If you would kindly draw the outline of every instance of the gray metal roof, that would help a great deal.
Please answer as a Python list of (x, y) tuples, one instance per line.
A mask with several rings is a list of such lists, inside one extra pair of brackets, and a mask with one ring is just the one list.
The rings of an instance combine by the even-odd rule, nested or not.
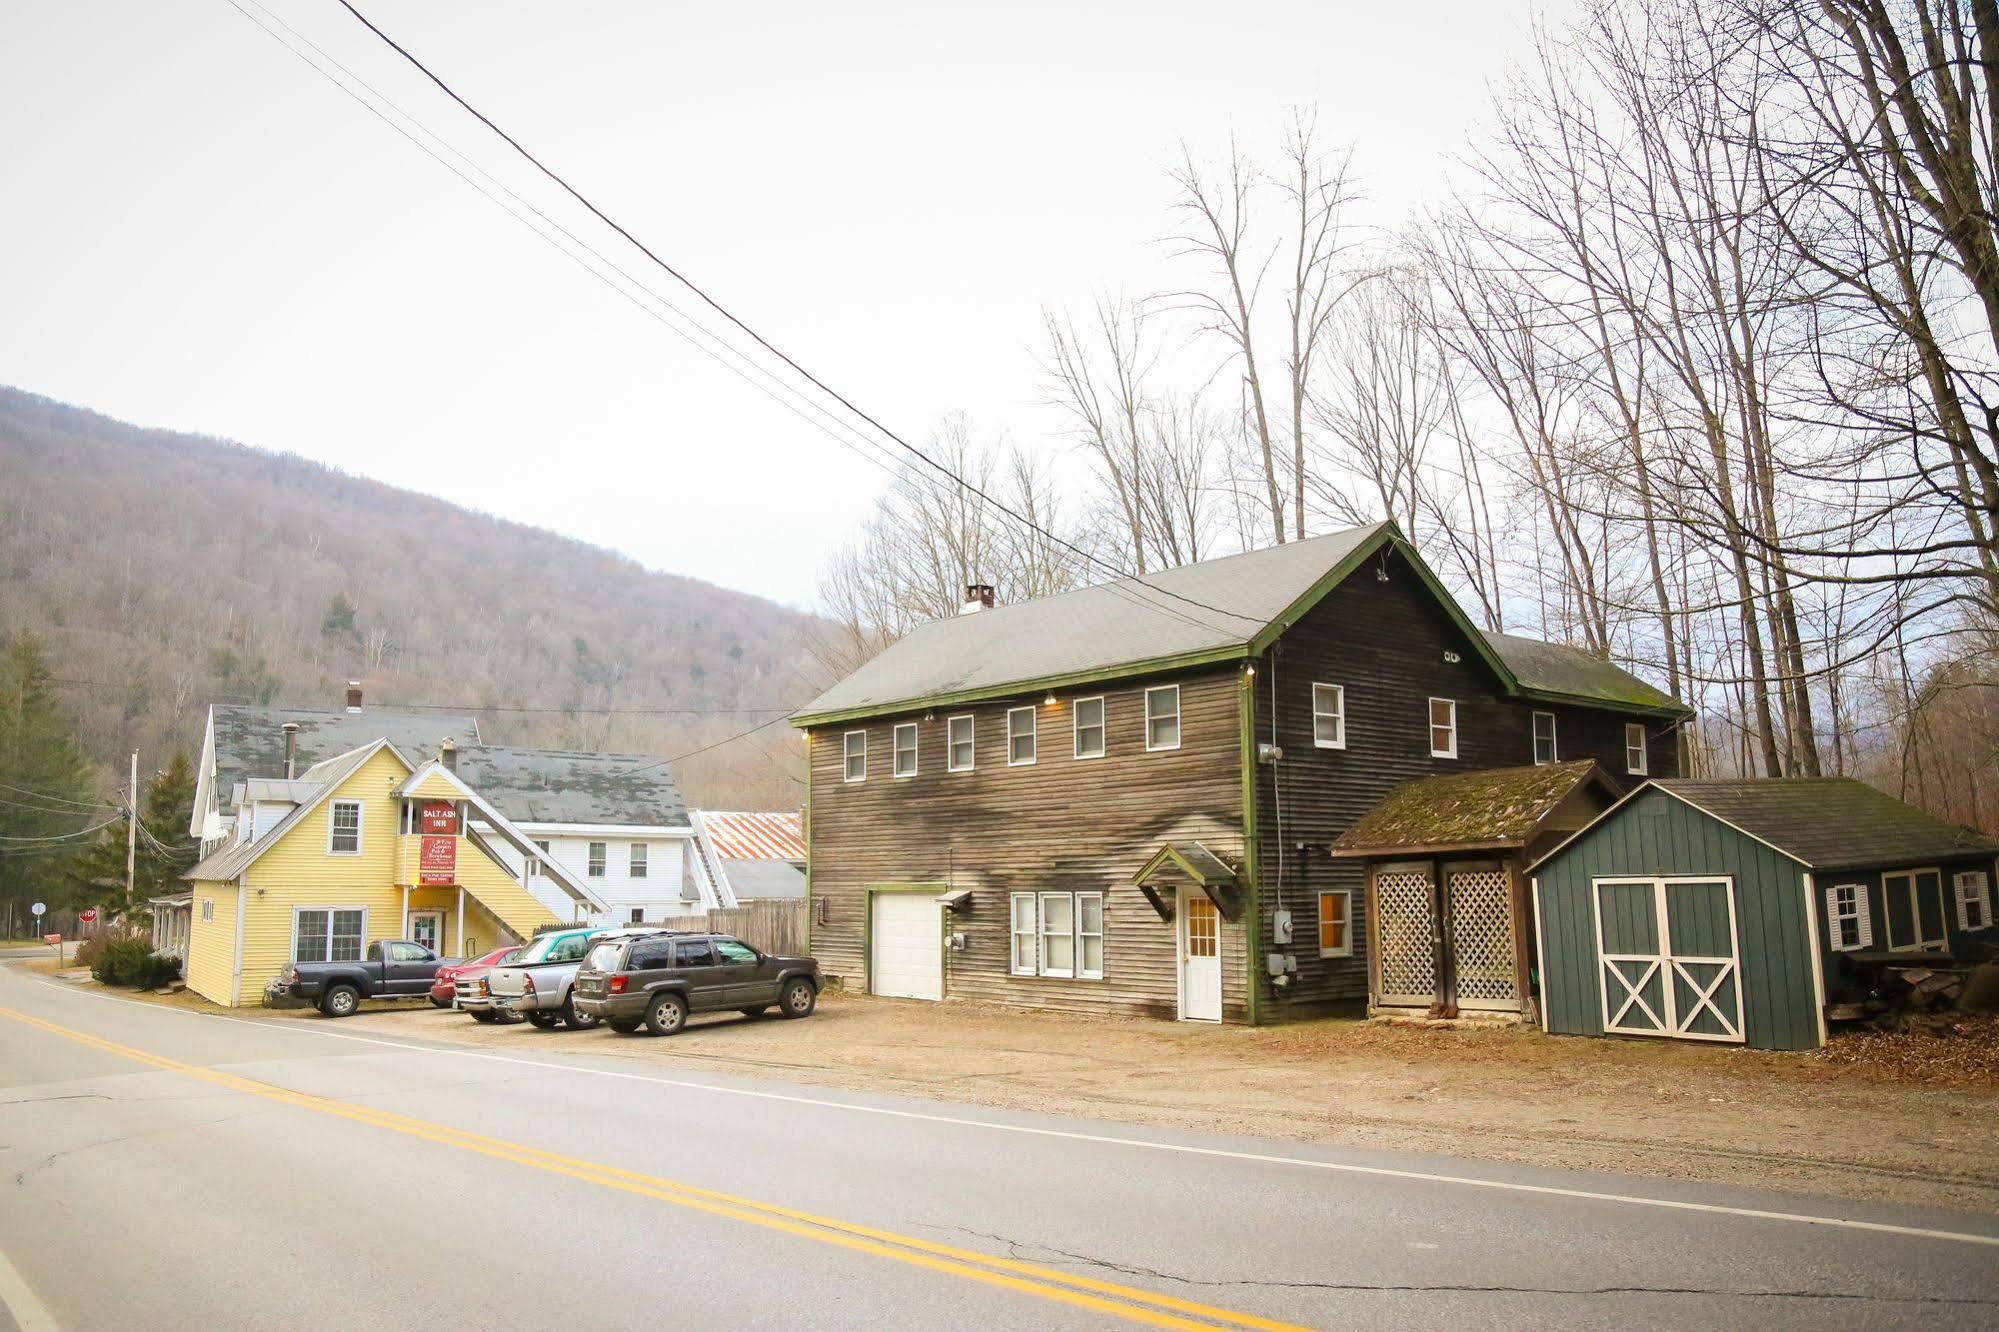
[[(1112, 678), (1185, 661), (1241, 653), (1336, 568), (1381, 538), (1398, 537), (1392, 524), (1382, 523), (1201, 562), (969, 614), (955, 615), (919, 626), (802, 708), (793, 719), (803, 725), (819, 718), (869, 715), (934, 701), (993, 697), (1066, 678)], [(1488, 632), (1484, 641), (1524, 690), (1651, 709), (1684, 710), (1669, 696), (1620, 668), (1575, 648)]]
[(688, 810), (666, 763), (656, 756), (606, 754), (487, 745), (459, 746), (455, 772), (515, 823), (616, 824), (667, 827), (689, 827)]
[(407, 714), (367, 709), (357, 712), (305, 709), (278, 705), (216, 704), (213, 709), (218, 805), (225, 814), (232, 810), (236, 784), (250, 778), (284, 779), (285, 771), (283, 724), (297, 722), (296, 770), (302, 778), (312, 766), (385, 737), (414, 762), (435, 755), (445, 737), (463, 744), (479, 741), (477, 719), (465, 715)]
[(1935, 818), (1855, 778), (1782, 778), (1778, 779), (1660, 779), (1651, 784), (1761, 840), (1813, 869), (1915, 868), (1929, 862), (1971, 855), (1999, 855), (1999, 844), (1974, 831)]
[(803, 871), (786, 861), (762, 859), (748, 860), (725, 859), (720, 862), (732, 892), (739, 899), (800, 898), (806, 896), (806, 881)]

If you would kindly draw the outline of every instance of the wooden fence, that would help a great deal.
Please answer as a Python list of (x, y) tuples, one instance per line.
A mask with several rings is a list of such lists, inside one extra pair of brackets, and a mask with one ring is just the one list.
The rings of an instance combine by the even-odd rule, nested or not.
[(733, 909), (715, 909), (708, 912), (668, 917), (661, 922), (666, 928), (721, 933), (734, 936), (765, 952), (782, 955), (803, 956), (806, 950), (808, 904), (804, 898), (792, 899), (759, 899)]

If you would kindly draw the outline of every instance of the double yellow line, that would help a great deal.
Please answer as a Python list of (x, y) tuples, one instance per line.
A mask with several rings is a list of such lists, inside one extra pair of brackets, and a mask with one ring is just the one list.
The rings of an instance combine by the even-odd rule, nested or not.
[(1224, 1327), (1300, 1332), (1294, 1325), (1037, 1265), (842, 1221), (545, 1150), (383, 1110), (338, 1101), (150, 1053), (1, 1007), (0, 1016), (110, 1054), (259, 1098), (352, 1121), (720, 1217), (1151, 1326), (1186, 1329)]

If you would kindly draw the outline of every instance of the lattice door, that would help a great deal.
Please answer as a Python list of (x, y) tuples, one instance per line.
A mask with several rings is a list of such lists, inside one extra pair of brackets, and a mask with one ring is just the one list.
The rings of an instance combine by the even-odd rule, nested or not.
[(1454, 975), (1457, 1000), (1461, 1007), (1517, 1009), (1520, 1005), (1511, 896), (1507, 873), (1496, 865), (1446, 866), (1449, 921), (1448, 941)]
[(1436, 998), (1434, 885), (1427, 866), (1386, 866), (1376, 873), (1375, 892), (1379, 981), (1378, 1003), (1428, 1007)]

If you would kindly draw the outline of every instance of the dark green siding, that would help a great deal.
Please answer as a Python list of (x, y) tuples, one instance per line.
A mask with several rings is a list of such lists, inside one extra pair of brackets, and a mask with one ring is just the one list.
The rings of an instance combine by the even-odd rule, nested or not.
[[(1593, 881), (1600, 878), (1727, 876), (1734, 881), (1745, 1043), (1758, 1048), (1805, 1049), (1818, 1044), (1818, 1017), (1809, 919), (1805, 912), (1804, 867), (1661, 791), (1649, 790), (1627, 802), (1535, 871), (1543, 998), (1548, 1030), (1562, 1034), (1603, 1035), (1601, 986), (1591, 899)], [(1657, 932), (1655, 923), (1633, 921), (1621, 933), (1648, 940)]]
[(1943, 908), (1947, 950), (1960, 955), (1974, 953), (1980, 943), (1999, 939), (1993, 930), (1966, 932), (1959, 927), (1953, 875), (1962, 870), (1983, 870), (1999, 893), (1999, 867), (1988, 857), (1975, 856), (1928, 862), (1922, 865), (1895, 865), (1859, 870), (1828, 870), (1816, 872), (1812, 907), (1818, 918), (1822, 954), (1825, 960), (1828, 1002), (1860, 999), (1867, 981), (1850, 966), (1843, 952), (1834, 947), (1837, 941), (1827, 901), (1827, 890), (1837, 885), (1859, 884), (1867, 894), (1872, 925), (1872, 951), (1889, 949), (1888, 908), (1882, 876), (1903, 869), (1938, 868), (1941, 872), (1940, 896)]

